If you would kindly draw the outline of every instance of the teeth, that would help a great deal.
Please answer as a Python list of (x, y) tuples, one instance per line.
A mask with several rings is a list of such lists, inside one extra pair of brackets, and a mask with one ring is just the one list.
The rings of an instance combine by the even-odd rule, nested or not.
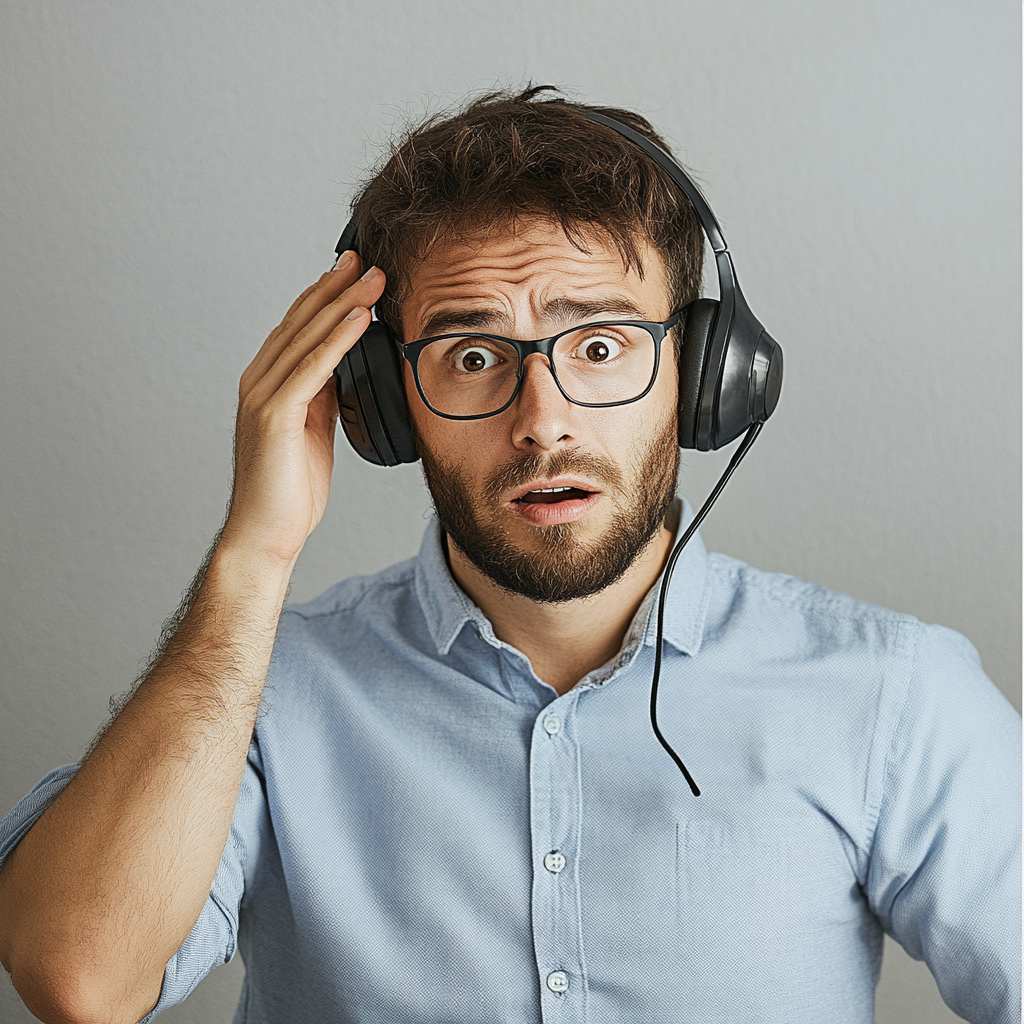
[(552, 493), (571, 490), (572, 488), (568, 486), (562, 486), (560, 487), (545, 488), (539, 489), (534, 489), (533, 493)]

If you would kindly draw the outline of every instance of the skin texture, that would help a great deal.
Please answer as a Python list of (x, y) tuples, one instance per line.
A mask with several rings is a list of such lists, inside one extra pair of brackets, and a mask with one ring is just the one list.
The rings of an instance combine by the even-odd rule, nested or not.
[[(0, 959), (26, 1004), (41, 1020), (61, 1024), (136, 1022), (157, 1003), (165, 966), (199, 916), (225, 845), (291, 570), (306, 539), (322, 518), (330, 491), (337, 412), (331, 371), (363, 332), (386, 281), (380, 271), (363, 272), (357, 256), (349, 254), (298, 298), (241, 377), (236, 428), (235, 479), (228, 519), (193, 602), (172, 642), (71, 782), (30, 830), (0, 871)], [(548, 225), (536, 221), (510, 237), (437, 255), (420, 266), (404, 316), (409, 338), (433, 315), (489, 309), (494, 329), (509, 336), (544, 337), (560, 319), (559, 298), (633, 307), (644, 319), (663, 320), (669, 314), (663, 268), (655, 256), (646, 258), (647, 277), (625, 270), (616, 253), (594, 238), (591, 253), (581, 253)], [(598, 543), (628, 498), (645, 451), (675, 417), (675, 377), (671, 343), (666, 345), (659, 380), (645, 400), (614, 410), (585, 410), (564, 401), (539, 357), (530, 365), (522, 394), (506, 414), (471, 425), (442, 420), (424, 409), (408, 380), (412, 412), (422, 440), (437, 457), (455, 461), (474, 497), (495, 467), (517, 458), (571, 451), (609, 461), (621, 471), (623, 486), (605, 486), (571, 530), (580, 543)], [(502, 591), (453, 545), (448, 549), (455, 579), (491, 618), (498, 635), (527, 653), (540, 677), (562, 692), (617, 652), (629, 622), (663, 565), (672, 538), (663, 527), (617, 582), (591, 597), (552, 605)], [(521, 521), (501, 501), (484, 510), (522, 551), (536, 553), (544, 546), (536, 525)]]
[[(508, 499), (522, 487), (488, 488), (497, 468), (531, 459), (539, 460), (541, 479), (552, 464), (561, 469), (569, 455), (610, 464), (622, 479), (618, 484), (582, 469), (578, 472), (598, 494), (585, 514), (572, 523), (572, 541), (582, 549), (598, 549), (619, 516), (634, 515), (637, 491), (651, 485), (644, 468), (647, 451), (668, 433), (674, 438), (677, 383), (672, 341), (665, 338), (659, 375), (650, 393), (637, 403), (593, 410), (570, 403), (558, 389), (543, 356), (528, 356), (523, 387), (513, 406), (500, 415), (476, 421), (454, 421), (435, 416), (417, 395), (410, 368), (406, 365), (406, 387), (419, 444), (431, 465), (458, 477), (469, 502), (485, 525), (521, 552), (543, 557), (549, 529), (530, 523)], [(443, 315), (444, 331), (467, 328), (527, 339), (545, 337), (587, 319), (596, 320), (622, 315), (663, 322), (669, 316), (667, 279), (661, 259), (650, 249), (644, 253), (645, 276), (624, 267), (617, 250), (598, 235), (588, 239), (589, 252), (581, 252), (558, 227), (540, 219), (522, 223), (515, 234), (472, 241), (431, 254), (410, 276), (410, 297), (403, 309), (403, 334), (408, 341), (438, 332), (432, 328)], [(659, 575), (671, 545), (672, 535), (662, 526), (620, 579), (591, 597), (546, 604), (502, 588), (484, 573), (463, 550), (449, 540), (449, 565), (457, 582), (491, 620), (497, 636), (527, 654), (538, 677), (562, 694), (617, 653), (632, 617)], [(565, 300), (593, 306), (594, 314), (583, 318)], [(669, 486), (675, 491), (675, 461)]]

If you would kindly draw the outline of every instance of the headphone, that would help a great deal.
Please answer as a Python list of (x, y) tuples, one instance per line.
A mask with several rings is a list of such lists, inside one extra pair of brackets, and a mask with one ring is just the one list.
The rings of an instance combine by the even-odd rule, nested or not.
[[(719, 449), (757, 424), (763, 424), (774, 411), (780, 394), (783, 374), (783, 352), (751, 312), (737, 282), (731, 256), (717, 220), (698, 187), (670, 154), (629, 126), (596, 111), (580, 110), (580, 116), (609, 128), (636, 145), (660, 166), (689, 200), (715, 255), (721, 299), (699, 298), (686, 307), (681, 327), (683, 334), (679, 361), (678, 438), (680, 447), (705, 451)], [(334, 370), (341, 424), (350, 444), (362, 458), (376, 465), (389, 466), (418, 461), (405, 390), (400, 346), (390, 329), (375, 319)], [(358, 249), (355, 219), (348, 222), (336, 247), (336, 254)]]

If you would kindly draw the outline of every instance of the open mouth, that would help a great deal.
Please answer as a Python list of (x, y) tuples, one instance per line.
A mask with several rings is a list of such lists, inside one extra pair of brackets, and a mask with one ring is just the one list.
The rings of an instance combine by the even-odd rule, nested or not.
[(551, 504), (565, 501), (580, 500), (586, 499), (592, 492), (569, 486), (545, 488), (528, 491), (515, 500), (514, 504)]
[(539, 527), (546, 527), (573, 522), (587, 516), (596, 508), (602, 497), (602, 492), (579, 486), (587, 481), (581, 480), (563, 482), (538, 480), (533, 487), (528, 486), (511, 499), (506, 507), (528, 524)]

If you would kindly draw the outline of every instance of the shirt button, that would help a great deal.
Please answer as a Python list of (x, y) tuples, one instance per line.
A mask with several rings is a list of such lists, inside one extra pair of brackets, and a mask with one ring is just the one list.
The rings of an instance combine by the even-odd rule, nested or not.
[(562, 971), (556, 971), (549, 974), (546, 979), (547, 986), (552, 992), (560, 994), (566, 992), (569, 986), (569, 979), (566, 973)]
[(561, 726), (560, 720), (553, 716), (548, 716), (543, 723), (543, 727), (548, 734), (553, 736), (559, 733)]
[(544, 865), (549, 872), (558, 873), (565, 867), (566, 861), (564, 856), (558, 851), (552, 851), (544, 857)]

